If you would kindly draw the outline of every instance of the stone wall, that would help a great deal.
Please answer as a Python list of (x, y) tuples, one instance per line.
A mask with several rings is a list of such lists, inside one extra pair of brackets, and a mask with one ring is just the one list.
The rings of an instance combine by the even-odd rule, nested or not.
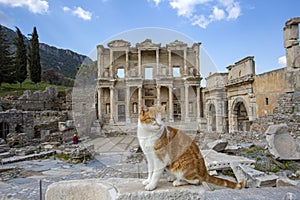
[(57, 105), (55, 100), (56, 100), (58, 93), (58, 89), (55, 87), (47, 87), (45, 91), (37, 91), (33, 93), (29, 90), (25, 91), (22, 96), (18, 98), (18, 100), (14, 102), (16, 108), (22, 110), (32, 111), (43, 110), (57, 110)]
[(255, 76), (255, 79), (253, 85), (253, 91), (255, 95), (257, 107), (257, 117), (261, 117), (265, 115), (268, 115), (273, 114), (274, 109), (279, 106), (277, 100), (280, 94), (282, 94), (285, 90), (285, 72), (286, 72), (285, 68), (281, 68), (283, 69), (280, 69), (261, 74)]
[(34, 120), (33, 113), (31, 112), (12, 109), (11, 110), (0, 112), (0, 116), (1, 132), (0, 137), (2, 137), (6, 140), (6, 136), (10, 133), (26, 133), (32, 136), (33, 138), (34, 130)]
[(254, 125), (255, 126), (260, 128), (253, 130), (255, 131), (263, 133), (267, 130), (268, 126), (275, 124), (278, 124), (285, 123), (288, 125), (288, 129), (291, 134), (296, 137), (300, 137), (300, 92), (296, 92), (292, 93), (288, 93), (279, 95), (278, 102), (278, 107), (274, 110), (274, 114), (272, 115), (266, 115), (256, 120), (255, 119)]

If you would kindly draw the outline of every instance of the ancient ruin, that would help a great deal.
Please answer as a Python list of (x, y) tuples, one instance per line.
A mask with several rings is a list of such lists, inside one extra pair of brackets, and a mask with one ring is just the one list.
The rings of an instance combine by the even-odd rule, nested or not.
[[(299, 18), (292, 18), (287, 21), (284, 28), (284, 46), (286, 50), (287, 66), (283, 68), (261, 74), (256, 74), (254, 56), (248, 56), (227, 67), (227, 72), (212, 73), (206, 78), (206, 86), (201, 88), (200, 62), (199, 57), (200, 43), (195, 43), (190, 46), (184, 42), (176, 40), (163, 46), (148, 39), (132, 46), (130, 42), (122, 40), (115, 40), (108, 43), (107, 47), (97, 45), (97, 69), (95, 88), (88, 88), (88, 84), (83, 84), (79, 90), (73, 89), (73, 93), (82, 92), (75, 98), (71, 99), (71, 92), (61, 93), (55, 88), (48, 88), (44, 91), (33, 92), (27, 91), (17, 99), (3, 99), (0, 103), (0, 191), (6, 198), (22, 199), (27, 198), (36, 199), (40, 193), (48, 199), (84, 198), (125, 199), (144, 199), (171, 198), (182, 199), (195, 198), (200, 199), (221, 198), (225, 195), (238, 199), (242, 197), (260, 200), (261, 196), (284, 199), (296, 199), (300, 197), (299, 183), (300, 173), (299, 167), (300, 105), (300, 77)], [(146, 193), (140, 181), (147, 175), (146, 163), (136, 137), (136, 126), (140, 105), (166, 105), (167, 123), (185, 130), (198, 144), (202, 150), (207, 167), (212, 174), (232, 179), (233, 174), (239, 181), (245, 177), (247, 189), (239, 191), (225, 190), (208, 185), (200, 186), (186, 186), (174, 188), (163, 177), (157, 190)], [(80, 144), (73, 144), (72, 139), (74, 133), (79, 133)], [(92, 75), (91, 80), (85, 79), (83, 83), (95, 81)], [(71, 106), (79, 108), (76, 112), (72, 112)], [(43, 189), (36, 187), (39, 181)], [(78, 124), (77, 117), (82, 120)]]

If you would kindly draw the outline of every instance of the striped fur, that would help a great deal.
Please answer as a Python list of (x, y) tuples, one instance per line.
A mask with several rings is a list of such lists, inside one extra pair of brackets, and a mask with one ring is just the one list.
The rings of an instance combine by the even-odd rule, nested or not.
[(146, 190), (154, 190), (165, 168), (171, 176), (167, 180), (172, 181), (174, 186), (178, 186), (188, 184), (200, 185), (203, 182), (207, 182), (226, 187), (239, 189), (244, 187), (245, 183), (237, 183), (209, 175), (207, 171), (204, 159), (197, 144), (188, 136), (183, 132), (173, 127), (164, 125), (163, 121), (165, 114), (165, 107), (161, 106), (156, 107), (142, 108), (140, 113), (138, 125), (138, 138), (142, 149), (145, 154), (148, 164), (148, 179), (143, 182)]

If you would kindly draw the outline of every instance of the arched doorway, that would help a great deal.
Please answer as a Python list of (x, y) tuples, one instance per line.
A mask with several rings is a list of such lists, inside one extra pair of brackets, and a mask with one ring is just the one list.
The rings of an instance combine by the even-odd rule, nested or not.
[(233, 107), (233, 114), (234, 126), (234, 130), (241, 131), (248, 131), (250, 128), (249, 118), (248, 115), (245, 102), (243, 100), (239, 100), (237, 101), (236, 101)]
[(216, 109), (214, 104), (210, 104), (208, 110), (208, 131), (216, 131)]
[(6, 138), (9, 132), (9, 124), (5, 122), (1, 122), (0, 125), (0, 138), (1, 138), (5, 140), (6, 140)]

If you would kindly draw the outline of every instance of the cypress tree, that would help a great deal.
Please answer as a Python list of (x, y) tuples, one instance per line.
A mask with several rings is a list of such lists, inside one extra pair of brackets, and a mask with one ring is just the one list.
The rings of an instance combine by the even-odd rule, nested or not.
[(17, 37), (15, 38), (14, 45), (16, 46), (15, 61), (16, 77), (16, 81), (18, 81), (20, 85), (20, 88), (22, 88), (22, 84), (27, 77), (27, 55), (26, 44), (25, 46), (23, 35), (19, 29), (19, 28), (16, 27), (16, 29)]
[(31, 35), (31, 39), (30, 41), (31, 45), (29, 57), (29, 65), (30, 79), (35, 83), (37, 83), (41, 81), (41, 67), (40, 62), (39, 47), (39, 43), (37, 31), (35, 26)]
[(6, 35), (2, 26), (1, 24), (0, 27), (0, 87), (3, 82), (10, 83), (14, 83), (15, 81), (15, 70), (13, 62), (13, 56), (11, 52), (10, 54), (9, 48), (8, 41), (7, 43)]

